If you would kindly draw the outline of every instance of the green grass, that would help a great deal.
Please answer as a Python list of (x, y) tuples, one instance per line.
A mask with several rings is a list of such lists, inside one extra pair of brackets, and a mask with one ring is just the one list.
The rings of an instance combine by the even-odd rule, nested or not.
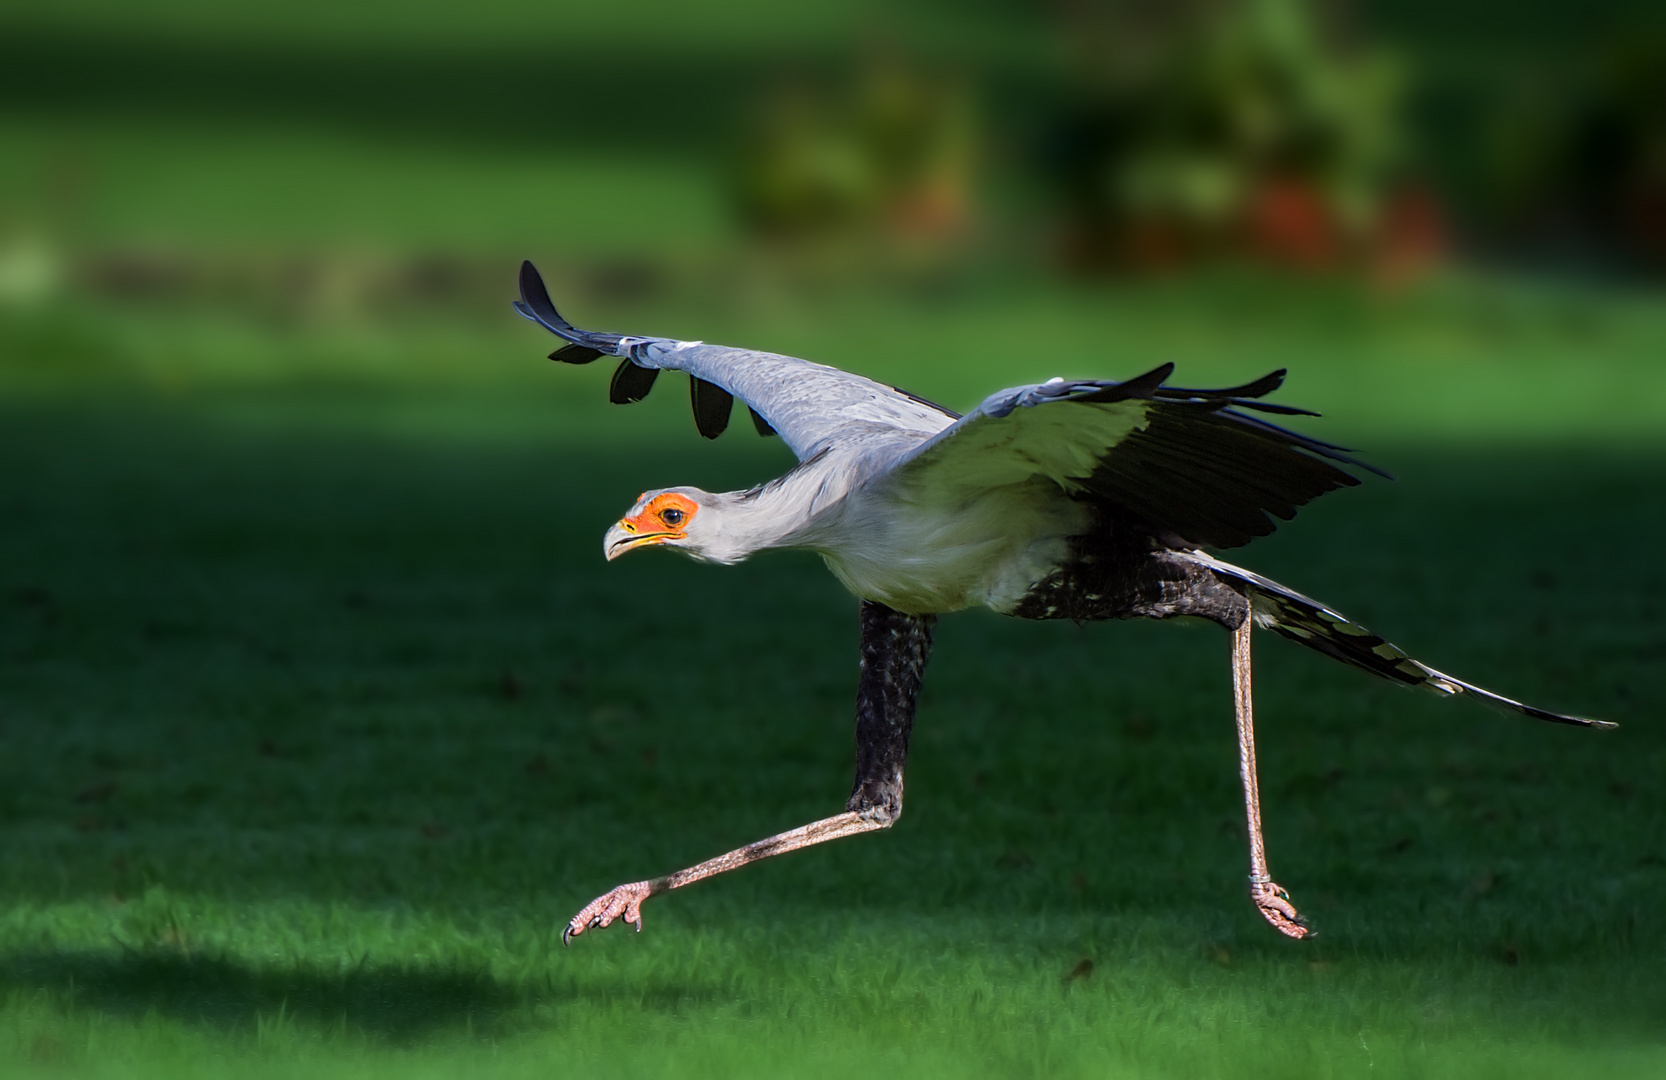
[(59, 230), (81, 245), (282, 252), (328, 250), (379, 255), (389, 250), (498, 253), (528, 242), (528, 236), (560, 236), (566, 257), (595, 258), (650, 251), (665, 255), (709, 245), (727, 236), (726, 210), (713, 168), (696, 161), (661, 161), (627, 152), (609, 161), (593, 155), (539, 154), (509, 148), (460, 156), (450, 147), (392, 139), (368, 140), (302, 128), (233, 134), (211, 125), (170, 122), (78, 123), (13, 120), (0, 127), (0, 203), (48, 203), (46, 187), (72, 182), (77, 189), (74, 223)]
[[(973, 265), (929, 288), (797, 290), (732, 234), (721, 165), (745, 111), (791, 71), (836, 69), (878, 38), (981, 79), (999, 155), (1025, 154), (1061, 70), (1042, 22), (1015, 9), (837, 4), (404, 4), (396, 16), (356, 4), (71, 1), (0, 14), (0, 1076), (800, 1076), (1481, 1077), (1657, 1076), (1666, 1070), (1666, 802), (1658, 688), (1666, 665), (1666, 572), (1658, 562), (1666, 483), (1666, 317), (1656, 295), (1621, 296), (1454, 276), (1405, 297), (1244, 278), (1061, 287), (1012, 266)], [(755, 345), (850, 366), (964, 409), (998, 387), (1055, 374), (1117, 376), (1173, 359), (1194, 385), (1293, 369), (1285, 400), (1327, 412), (1307, 429), (1363, 448), (1401, 478), (1334, 495), (1236, 558), (1344, 609), (1436, 665), (1528, 700), (1621, 721), (1611, 735), (1565, 730), (1400, 692), (1271, 637), (1257, 645), (1261, 770), (1273, 868), (1322, 932), (1308, 944), (1279, 939), (1248, 905), (1224, 636), (1205, 626), (1020, 624), (975, 611), (944, 620), (921, 706), (905, 815), (897, 829), (756, 866), (650, 903), (642, 936), (613, 931), (559, 946), (565, 919), (598, 892), (837, 810), (849, 789), (855, 605), (812, 557), (782, 553), (725, 571), (649, 554), (605, 565), (599, 536), (638, 490), (675, 482), (734, 487), (780, 472), (788, 456), (742, 429), (709, 446), (693, 435), (680, 385), (626, 411), (604, 406), (606, 367), (551, 368), (547, 337), (507, 313), (515, 262), (538, 257), (565, 311), (583, 325)], [(199, 279), (179, 294), (109, 287), (109, 258), (137, 253)], [(468, 278), (449, 301), (371, 287), (429, 257)]]
[(1663, 1069), (1666, 735), (1658, 721), (1666, 578), (1656, 556), (1666, 452), (1658, 441), (1660, 314), (1647, 304), (1498, 289), (1377, 309), (1226, 282), (1202, 291), (1157, 285), (1113, 300), (1019, 288), (909, 309), (892, 300), (609, 311), (607, 324), (769, 344), (867, 370), (956, 403), (1051, 368), (1116, 373), (1166, 355), (1198, 382), (1252, 374), (1276, 359), (1297, 369), (1289, 399), (1331, 410), (1312, 430), (1355, 442), (1401, 477), (1330, 497), (1238, 558), (1336, 604), (1434, 664), (1526, 699), (1621, 721), (1616, 734), (1571, 731), (1401, 692), (1268, 636), (1257, 645), (1263, 786), (1274, 870), (1322, 931), (1311, 944), (1279, 939), (1247, 904), (1224, 635), (1204, 626), (1023, 624), (976, 612), (945, 619), (921, 706), (905, 816), (896, 830), (769, 862), (650, 903), (642, 936), (613, 931), (559, 946), (563, 922), (597, 892), (838, 809), (849, 786), (855, 607), (814, 558), (779, 553), (727, 571), (651, 554), (604, 565), (599, 533), (645, 485), (746, 483), (782, 468), (782, 451), (740, 430), (709, 446), (693, 436), (678, 391), (628, 411), (604, 407), (601, 370), (541, 367), (536, 333), (433, 319), (396, 330), (333, 324), (291, 330), (155, 308), (12, 312), (0, 324), (10, 354), (0, 438), (0, 1058), (9, 1076), (847, 1075), (858, 1069), (961, 1076), (1649, 1076)]

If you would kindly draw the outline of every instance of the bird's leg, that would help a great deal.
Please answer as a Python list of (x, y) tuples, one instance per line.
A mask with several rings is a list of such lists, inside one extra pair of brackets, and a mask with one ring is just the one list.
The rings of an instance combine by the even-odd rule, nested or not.
[(605, 928), (620, 918), (640, 931), (642, 926), (641, 905), (648, 898), (763, 859), (827, 841), (884, 827), (882, 823), (865, 820), (856, 812), (844, 812), (753, 843), (671, 874), (650, 880), (621, 885), (594, 900), (573, 917), (563, 934), (563, 943), (590, 928)]
[(844, 812), (756, 842), (660, 878), (621, 885), (599, 897), (574, 916), (563, 933), (563, 943), (591, 928), (604, 928), (619, 919), (642, 930), (641, 905), (646, 899), (758, 860), (843, 837), (888, 827), (901, 815), (903, 772), (920, 680), (931, 645), (935, 616), (910, 616), (873, 602), (862, 602), (862, 655), (857, 702), (857, 765), (855, 786)]
[(1233, 632), (1233, 675), (1241, 774), (1244, 792), (1250, 848), (1250, 896), (1269, 923), (1286, 935), (1299, 940), (1312, 932), (1290, 901), (1287, 892), (1275, 883), (1269, 874), (1261, 825), (1254, 743), (1250, 651), (1253, 617), (1247, 614), (1242, 622)]

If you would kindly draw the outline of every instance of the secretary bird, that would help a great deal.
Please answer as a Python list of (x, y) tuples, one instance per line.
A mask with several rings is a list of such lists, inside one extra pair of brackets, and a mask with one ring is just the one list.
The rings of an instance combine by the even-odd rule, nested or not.
[(604, 355), (622, 358), (609, 390), (616, 405), (643, 400), (663, 369), (688, 373), (696, 427), (710, 439), (726, 430), (735, 396), (743, 400), (760, 435), (780, 435), (799, 460), (790, 472), (749, 490), (718, 493), (680, 486), (646, 492), (604, 536), (606, 560), (649, 546), (666, 546), (708, 563), (733, 564), (767, 548), (814, 550), (860, 602), (861, 662), (856, 705), (856, 776), (846, 810), (662, 877), (618, 886), (585, 906), (566, 927), (562, 941), (622, 919), (640, 932), (645, 899), (760, 859), (894, 824), (902, 810), (903, 772), (918, 691), (938, 615), (982, 604), (1017, 618), (1089, 620), (1196, 616), (1231, 630), (1235, 709), (1249, 842), (1251, 898), (1268, 923), (1294, 939), (1312, 931), (1268, 870), (1261, 829), (1253, 737), (1250, 649), (1251, 627), (1261, 626), (1383, 678), (1449, 695), (1467, 694), (1537, 719), (1590, 727), (1615, 725), (1530, 707), (1435, 670), (1317, 601), (1202, 550), (1244, 545), (1324, 492), (1360, 483), (1343, 465), (1385, 475), (1336, 446), (1285, 429), (1243, 410), (1276, 415), (1317, 415), (1259, 399), (1281, 386), (1284, 369), (1229, 390), (1193, 390), (1166, 386), (1172, 363), (1125, 381), (1056, 379), (996, 392), (966, 417), (890, 386), (803, 359), (705, 343), (578, 330), (558, 314), (535, 267), (521, 267), (519, 312), (566, 342), (550, 359), (584, 365)]

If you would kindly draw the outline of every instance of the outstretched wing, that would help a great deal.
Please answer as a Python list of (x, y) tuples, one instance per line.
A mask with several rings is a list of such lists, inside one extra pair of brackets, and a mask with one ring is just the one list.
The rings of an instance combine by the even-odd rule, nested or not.
[(959, 417), (956, 413), (886, 385), (824, 365), (780, 355), (664, 338), (638, 337), (578, 330), (558, 314), (538, 273), (530, 262), (524, 262), (520, 274), (521, 299), (513, 303), (518, 312), (568, 342), (549, 358), (583, 365), (603, 355), (623, 358), (610, 384), (610, 398), (616, 405), (640, 401), (650, 392), (661, 369), (681, 370), (691, 375), (691, 403), (700, 434), (713, 439), (726, 429), (735, 396), (747, 405), (759, 434), (779, 434), (802, 462), (831, 446), (837, 439), (893, 441), (899, 435), (914, 443), (942, 431)]
[(989, 489), (1046, 476), (1074, 497), (1098, 505), (1172, 543), (1229, 548), (1274, 531), (1267, 514), (1288, 520), (1299, 506), (1330, 490), (1360, 482), (1336, 463), (1356, 465), (1387, 475), (1348, 456), (1341, 447), (1302, 436), (1242, 411), (1311, 415), (1308, 411), (1256, 401), (1282, 384), (1283, 369), (1247, 385), (1221, 390), (1192, 390), (1163, 386), (1174, 365), (1166, 364), (1127, 382), (1058, 380), (1003, 391), (908, 455), (893, 471), (893, 482), (910, 499), (961, 501)]

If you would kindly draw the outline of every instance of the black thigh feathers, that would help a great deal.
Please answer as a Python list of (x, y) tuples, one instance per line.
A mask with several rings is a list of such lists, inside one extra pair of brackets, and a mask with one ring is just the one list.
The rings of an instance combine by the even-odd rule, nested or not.
[(1032, 587), (1009, 613), (1020, 618), (1089, 621), (1143, 617), (1160, 619), (1186, 615), (1210, 619), (1229, 629), (1236, 629), (1250, 613), (1243, 591), (1223, 581), (1217, 574), (1184, 558), (1182, 553), (1168, 550), (1140, 530), (1105, 523), (1091, 534), (1075, 538), (1072, 556)]
[(881, 824), (890, 824), (901, 814), (903, 793), (903, 774), (921, 678), (931, 647), (936, 615), (906, 615), (879, 603), (864, 600), (861, 605), (861, 663), (857, 701), (855, 784), (846, 808)]

